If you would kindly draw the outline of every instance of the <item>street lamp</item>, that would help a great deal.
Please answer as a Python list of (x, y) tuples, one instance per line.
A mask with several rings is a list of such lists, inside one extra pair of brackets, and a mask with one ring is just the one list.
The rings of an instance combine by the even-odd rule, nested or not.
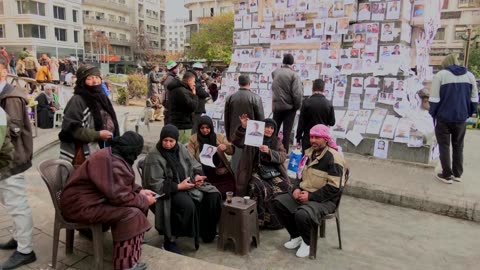
[(476, 34), (472, 37), (472, 26), (470, 25), (469, 24), (466, 28), (466, 38), (464, 33), (460, 36), (462, 39), (466, 41), (465, 55), (464, 60), (464, 66), (467, 67), (468, 67), (469, 55), (470, 49), (470, 45), (471, 41), (473, 41), (480, 35)]

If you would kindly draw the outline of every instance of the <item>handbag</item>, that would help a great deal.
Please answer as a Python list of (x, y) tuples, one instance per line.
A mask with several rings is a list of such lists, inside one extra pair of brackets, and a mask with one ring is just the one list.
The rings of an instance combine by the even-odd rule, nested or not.
[(281, 175), (281, 173), (277, 168), (276, 166), (272, 165), (266, 165), (261, 163), (260, 154), (259, 152), (259, 156), (258, 173), (261, 178), (266, 180), (271, 179), (277, 177)]
[(78, 143), (75, 143), (75, 155), (72, 161), (72, 166), (73, 164), (74, 169), (76, 169), (81, 166), (86, 159), (84, 155), (83, 149), (83, 145), (84, 144), (76, 142)]

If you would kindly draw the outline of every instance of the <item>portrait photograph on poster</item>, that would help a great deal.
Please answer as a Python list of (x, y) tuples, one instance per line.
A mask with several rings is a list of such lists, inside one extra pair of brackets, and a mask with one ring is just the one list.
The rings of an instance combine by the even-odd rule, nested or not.
[(374, 151), (373, 156), (376, 157), (384, 159), (387, 159), (388, 155), (389, 140), (379, 139), (375, 139)]
[(217, 147), (208, 144), (204, 144), (203, 147), (203, 148), (200, 154), (200, 162), (204, 165), (212, 167), (215, 167), (213, 160), (213, 157), (217, 151)]
[(250, 120), (247, 122), (247, 126), (245, 136), (245, 145), (255, 146), (257, 147), (263, 144), (263, 139), (265, 126), (265, 122), (261, 121)]

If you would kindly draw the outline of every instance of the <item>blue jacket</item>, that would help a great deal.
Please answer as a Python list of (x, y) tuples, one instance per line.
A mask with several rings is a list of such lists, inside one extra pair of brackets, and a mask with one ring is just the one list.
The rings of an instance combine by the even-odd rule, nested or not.
[(440, 71), (434, 76), (431, 87), (430, 106), (430, 113), (434, 119), (444, 122), (465, 122), (477, 110), (478, 96), (478, 91), (474, 75), (466, 70), (465, 66), (451, 65)]

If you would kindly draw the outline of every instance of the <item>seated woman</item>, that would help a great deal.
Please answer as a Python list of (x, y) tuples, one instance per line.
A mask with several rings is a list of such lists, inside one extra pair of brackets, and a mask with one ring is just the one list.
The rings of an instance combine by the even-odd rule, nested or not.
[(135, 132), (129, 131), (122, 136), (113, 139), (111, 147), (104, 148), (94, 154), (72, 173), (61, 195), (60, 203), (63, 216), (69, 221), (88, 224), (99, 223), (111, 226), (114, 248), (113, 261), (114, 269), (147, 269), (146, 263), (138, 263), (141, 252), (141, 245), (144, 235), (151, 227), (146, 215), (149, 206), (155, 203), (155, 193), (135, 184), (135, 175), (132, 165), (143, 148), (143, 138)]
[(52, 89), (51, 87), (46, 87), (45, 91), (41, 93), (37, 96), (35, 100), (38, 101), (37, 110), (38, 123), (38, 127), (44, 129), (53, 128), (54, 117), (55, 111), (59, 109), (60, 107), (58, 103), (55, 100)]
[(278, 194), (288, 192), (290, 187), (289, 179), (287, 173), (287, 169), (284, 164), (286, 157), (286, 152), (280, 140), (276, 137), (277, 129), (276, 122), (272, 119), (265, 119), (265, 129), (263, 143), (260, 147), (249, 146), (244, 144), (246, 128), (248, 120), (247, 114), (245, 114), (240, 117), (241, 124), (236, 131), (234, 136), (233, 143), (236, 147), (243, 148), (242, 156), (237, 169), (236, 196), (244, 196), (248, 194), (253, 199), (257, 201), (257, 208), (259, 224), (261, 228), (272, 229), (279, 229), (283, 228), (274, 214), (271, 210), (271, 200)]
[(36, 72), (35, 80), (40, 83), (49, 82), (53, 81), (52, 80), (52, 76), (49, 69), (47, 61), (41, 61), (40, 65), (41, 65), (40, 69)]
[(216, 167), (215, 168), (202, 164), (203, 171), (209, 182), (215, 186), (220, 192), (224, 200), (226, 196), (226, 192), (230, 191), (234, 192), (235, 188), (235, 181), (234, 174), (226, 157), (225, 158), (225, 153), (229, 155), (233, 155), (234, 151), (233, 147), (222, 134), (214, 132), (213, 122), (211, 118), (207, 116), (201, 116), (198, 122), (197, 133), (191, 136), (187, 148), (190, 153), (196, 160), (200, 162), (200, 154), (205, 144), (211, 145), (217, 147), (217, 152), (213, 157), (213, 162)]
[(206, 243), (212, 242), (216, 234), (216, 227), (219, 220), (221, 209), (221, 195), (215, 187), (205, 181), (207, 176), (203, 176), (201, 164), (197, 162), (184, 146), (178, 143), (179, 131), (175, 126), (168, 124), (162, 128), (160, 139), (155, 148), (150, 151), (145, 159), (143, 181), (143, 186), (150, 189), (159, 194), (163, 195), (154, 206), (155, 218), (155, 227), (159, 233), (164, 234), (164, 248), (170, 252), (181, 253), (175, 242), (175, 238), (183, 236), (194, 238), (196, 250), (199, 246), (198, 241), (199, 236)]

